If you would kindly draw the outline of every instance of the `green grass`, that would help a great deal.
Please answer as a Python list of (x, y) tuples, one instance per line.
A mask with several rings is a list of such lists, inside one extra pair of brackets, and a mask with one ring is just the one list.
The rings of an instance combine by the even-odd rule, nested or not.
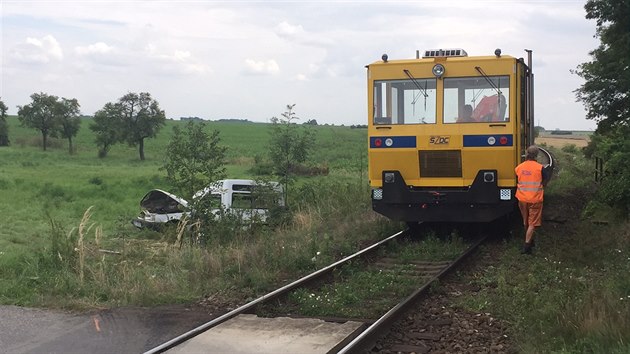
[[(156, 138), (147, 140), (145, 145), (147, 160), (140, 162), (137, 150), (123, 144), (115, 145), (107, 158), (97, 159), (97, 149), (93, 142), (93, 133), (88, 129), (89, 120), (84, 121), (75, 142), (77, 152), (74, 156), (67, 153), (64, 140), (59, 147), (45, 152), (40, 148), (27, 145), (20, 147), (18, 142), (41, 138), (38, 131), (21, 127), (15, 117), (9, 117), (11, 147), (0, 148), (0, 190), (3, 202), (0, 206), (0, 214), (6, 222), (0, 230), (0, 248), (14, 250), (23, 248), (23, 244), (35, 244), (48, 230), (47, 214), (64, 225), (76, 223), (88, 207), (94, 206), (93, 221), (103, 225), (105, 235), (112, 236), (118, 232), (122, 220), (130, 221), (139, 211), (139, 201), (148, 190), (155, 188), (170, 190), (163, 171), (159, 169), (163, 165), (162, 155), (169, 141), (173, 126), (182, 123), (178, 121), (169, 121)], [(312, 160), (314, 164), (329, 165), (331, 177), (338, 180), (360, 182), (361, 154), (365, 148), (366, 132), (342, 127), (323, 126), (313, 128), (317, 131), (318, 141)], [(265, 154), (269, 133), (269, 124), (209, 122), (208, 129), (219, 129), (223, 145), (228, 146), (228, 178), (249, 178), (254, 177), (248, 171), (253, 165), (253, 157), (257, 154)]]
[[(158, 188), (169, 190), (164, 171), (160, 170), (162, 158), (174, 126), (182, 122), (169, 121), (155, 139), (147, 139), (145, 145), (146, 161), (140, 161), (137, 149), (121, 144), (114, 146), (106, 158), (99, 160), (87, 119), (75, 140), (76, 154), (68, 155), (65, 140), (51, 139), (49, 150), (44, 152), (38, 144), (41, 138), (39, 132), (19, 126), (16, 117), (9, 117), (11, 146), (0, 148), (0, 186), (2, 225), (0, 229), (0, 303), (60, 307), (89, 307), (107, 304), (152, 304), (191, 301), (209, 293), (244, 296), (262, 291), (283, 278), (311, 270), (320, 264), (311, 262), (313, 252), (322, 252), (331, 259), (356, 248), (361, 239), (377, 238), (380, 227), (373, 226), (354, 236), (348, 236), (347, 231), (362, 230), (363, 226), (356, 225), (370, 209), (364, 162), (366, 130), (327, 126), (314, 127), (318, 140), (309, 163), (318, 166), (329, 166), (330, 176), (301, 178), (291, 192), (295, 194), (296, 223), (290, 227), (276, 231), (264, 229), (244, 233), (237, 230), (231, 235), (202, 248), (184, 243), (183, 247), (174, 244), (176, 230), (171, 229), (161, 233), (135, 229), (129, 221), (140, 212), (139, 201), (149, 189)], [(228, 147), (228, 178), (254, 178), (250, 172), (256, 155), (266, 155), (270, 124), (208, 122), (208, 129), (219, 129), (223, 145)], [(326, 228), (324, 220), (340, 223), (337, 230)], [(79, 224), (92, 225), (88, 233), (87, 225), (79, 237)], [(88, 207), (91, 211), (90, 219), (81, 221)], [(77, 259), (77, 252), (84, 254), (81, 263)], [(301, 193), (311, 198), (302, 202)], [(343, 221), (348, 216), (357, 220)], [(119, 253), (103, 253), (102, 249)], [(337, 197), (346, 192), (346, 199)], [(338, 210), (349, 211), (340, 215)]]
[(303, 315), (318, 316), (339, 316), (377, 319), (402, 299), (420, 286), (423, 280), (408, 276), (407, 271), (414, 271), (415, 265), (403, 263), (415, 261), (450, 261), (462, 253), (466, 246), (465, 242), (460, 238), (454, 237), (450, 240), (442, 240), (430, 235), (419, 242), (392, 242), (387, 248), (387, 252), (381, 252), (381, 256), (385, 255), (389, 258), (401, 259), (401, 263), (392, 268), (384, 270), (373, 267), (367, 267), (363, 264), (352, 264), (342, 267), (335, 275), (335, 280), (334, 284), (328, 284), (317, 290), (299, 289), (290, 294), (289, 298), (295, 305), (298, 312)]
[[(555, 152), (561, 163), (561, 169), (545, 191), (545, 201), (546, 215), (553, 216), (556, 222), (544, 221), (543, 226), (536, 231), (537, 247), (533, 256), (522, 255), (518, 252), (523, 241), (521, 231), (516, 239), (505, 240), (505, 253), (496, 265), (482, 270), (474, 275), (472, 282), (481, 289), (479, 293), (461, 300), (461, 305), (475, 312), (488, 312), (507, 321), (511, 328), (510, 333), (520, 353), (630, 353), (630, 245), (630, 225), (626, 220), (616, 221), (613, 215), (604, 213), (607, 209), (597, 214), (597, 219), (590, 218), (594, 213), (581, 213), (591, 196), (594, 186), (591, 180), (583, 177), (590, 175), (591, 164), (571, 148)], [(610, 220), (607, 225), (591, 222), (602, 219)]]

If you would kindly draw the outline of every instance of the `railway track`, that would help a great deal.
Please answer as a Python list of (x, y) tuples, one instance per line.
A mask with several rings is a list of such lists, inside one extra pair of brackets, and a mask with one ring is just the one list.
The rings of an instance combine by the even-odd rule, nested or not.
[(145, 354), (159, 353), (216, 352), (224, 351), (245, 353), (254, 350), (261, 353), (282, 352), (354, 353), (369, 350), (380, 336), (430, 288), (432, 284), (452, 270), (473, 252), (487, 237), (477, 238), (466, 250), (454, 259), (447, 261), (406, 261), (402, 265), (396, 257), (376, 257), (367, 266), (385, 273), (389, 272), (413, 279), (415, 284), (423, 284), (407, 296), (401, 301), (392, 307), (376, 320), (355, 320), (351, 318), (338, 318), (332, 321), (325, 321), (320, 318), (297, 318), (291, 317), (261, 318), (250, 314), (259, 306), (264, 305), (296, 289), (307, 286), (317, 279), (330, 274), (341, 267), (375, 252), (394, 240), (398, 240), (408, 234), (408, 229), (390, 236), (358, 252), (280, 288), (149, 350)]

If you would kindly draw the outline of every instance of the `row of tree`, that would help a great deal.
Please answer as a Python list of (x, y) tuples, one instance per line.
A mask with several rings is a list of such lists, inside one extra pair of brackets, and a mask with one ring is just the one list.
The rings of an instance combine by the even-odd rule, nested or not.
[[(90, 128), (96, 135), (96, 144), (99, 150), (99, 157), (105, 157), (113, 145), (117, 143), (126, 143), (133, 147), (138, 146), (140, 159), (144, 161), (144, 139), (155, 137), (166, 121), (165, 113), (161, 110), (157, 101), (151, 98), (150, 93), (142, 92), (138, 93), (129, 93), (120, 98), (117, 102), (109, 102), (100, 110), (95, 113), (94, 120)], [(68, 146), (70, 155), (74, 152), (73, 139), (78, 133), (81, 123), (80, 106), (77, 99), (62, 98), (44, 93), (35, 93), (30, 96), (32, 103), (22, 106), (18, 106), (18, 118), (23, 126), (35, 129), (41, 133), (43, 150), (47, 149), (49, 137), (58, 137), (68, 139)], [(8, 125), (6, 119), (7, 106), (0, 99), (0, 146), (9, 146)]]

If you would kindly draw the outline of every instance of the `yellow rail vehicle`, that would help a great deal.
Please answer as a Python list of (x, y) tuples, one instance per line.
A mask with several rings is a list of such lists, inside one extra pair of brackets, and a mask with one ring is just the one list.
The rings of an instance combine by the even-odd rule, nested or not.
[(427, 50), (421, 58), (417, 51), (415, 59), (401, 60), (390, 60), (384, 54), (382, 60), (368, 65), (368, 97), (369, 175), (372, 192), (373, 209), (391, 219), (409, 222), (431, 221), (444, 222), (489, 222), (511, 212), (516, 204), (515, 194), (516, 182), (514, 168), (522, 161), (526, 147), (533, 142), (533, 75), (531, 69), (531, 51), (528, 51), (528, 61), (501, 54), (499, 48), (490, 56), (468, 56), (463, 49)]

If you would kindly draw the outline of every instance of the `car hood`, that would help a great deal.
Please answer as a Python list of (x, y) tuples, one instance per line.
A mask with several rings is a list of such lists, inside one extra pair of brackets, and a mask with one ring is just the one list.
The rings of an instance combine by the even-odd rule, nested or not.
[(159, 189), (155, 189), (148, 192), (142, 199), (140, 203), (141, 208), (152, 213), (169, 213), (182, 212), (182, 210), (188, 206), (188, 202), (184, 199), (168, 192)]

